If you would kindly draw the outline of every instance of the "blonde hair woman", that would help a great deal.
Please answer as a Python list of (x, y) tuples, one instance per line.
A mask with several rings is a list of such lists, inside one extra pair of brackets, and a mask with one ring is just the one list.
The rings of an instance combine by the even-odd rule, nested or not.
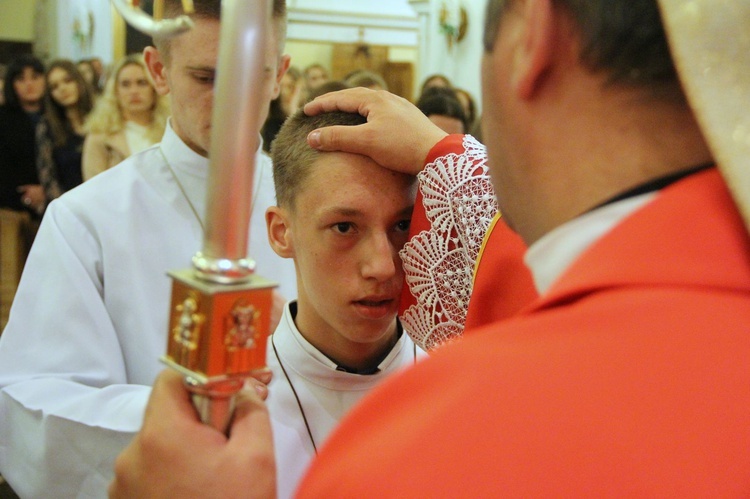
[(170, 111), (168, 101), (165, 97), (158, 95), (144, 63), (141, 55), (130, 55), (120, 60), (115, 67), (107, 83), (104, 91), (86, 122), (85, 128), (88, 133), (84, 145), (82, 165), (83, 179), (87, 180), (113, 166), (129, 156), (159, 142), (163, 134)]

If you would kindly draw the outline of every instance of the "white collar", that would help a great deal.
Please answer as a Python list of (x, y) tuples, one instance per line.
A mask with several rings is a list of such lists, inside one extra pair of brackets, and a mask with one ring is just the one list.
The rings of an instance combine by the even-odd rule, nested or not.
[(650, 192), (609, 204), (586, 213), (557, 227), (545, 235), (529, 247), (524, 257), (526, 265), (530, 268), (537, 291), (540, 295), (544, 294), (578, 257), (584, 253), (591, 245), (607, 233), (622, 220), (655, 198), (658, 192)]
[[(166, 128), (159, 147), (161, 152), (176, 176), (183, 187), (190, 203), (194, 206), (201, 219), (205, 220), (206, 204), (206, 195), (209, 167), (209, 159), (195, 152), (178, 136), (171, 125), (171, 117), (167, 122)], [(256, 152), (256, 162), (254, 176), (254, 195), (253, 199), (257, 198), (264, 166), (264, 161), (268, 161), (262, 150), (262, 140)], [(167, 169), (167, 176), (171, 175)]]
[(402, 334), (396, 344), (385, 358), (379, 365), (379, 372), (369, 375), (360, 375), (336, 370), (338, 366), (304, 338), (295, 325), (290, 308), (292, 301), (285, 305), (283, 316), (279, 325), (269, 341), (273, 340), (284, 367), (311, 382), (334, 390), (349, 391), (369, 390), (395, 371), (402, 367), (402, 356), (407, 355), (411, 360), (414, 355), (411, 342), (406, 334)]
[[(208, 175), (209, 159), (195, 152), (178, 136), (171, 125), (171, 118), (168, 118), (165, 131), (160, 144), (162, 151), (172, 167), (178, 172), (182, 173), (186, 173), (206, 179)], [(263, 142), (261, 137), (256, 152), (256, 171), (259, 167), (260, 161), (265, 154), (262, 149)]]
[(167, 123), (166, 128), (160, 146), (161, 150), (171, 166), (176, 172), (185, 173), (205, 179), (208, 177), (208, 167), (209, 163), (208, 158), (200, 155), (191, 149), (176, 133), (172, 127), (170, 118)]

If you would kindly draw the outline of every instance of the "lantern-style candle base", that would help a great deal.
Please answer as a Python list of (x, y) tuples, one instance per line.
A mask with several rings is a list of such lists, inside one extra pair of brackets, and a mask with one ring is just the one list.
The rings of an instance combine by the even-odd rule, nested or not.
[(224, 431), (231, 418), (234, 396), (242, 387), (244, 380), (251, 372), (264, 367), (267, 339), (270, 332), (270, 317), (273, 301), (273, 293), (276, 283), (254, 274), (248, 281), (237, 284), (221, 284), (208, 282), (197, 277), (193, 268), (169, 273), (173, 281), (167, 353), (162, 359), (164, 363), (185, 375), (187, 385), (194, 394), (194, 402), (204, 422)]

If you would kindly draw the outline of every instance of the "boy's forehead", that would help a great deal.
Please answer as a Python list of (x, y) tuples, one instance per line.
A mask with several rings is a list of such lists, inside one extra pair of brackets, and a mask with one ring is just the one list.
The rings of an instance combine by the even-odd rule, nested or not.
[(311, 161), (311, 172), (323, 176), (334, 176), (372, 169), (384, 169), (378, 164), (369, 157), (352, 153), (337, 151), (328, 152), (318, 151), (315, 158)]
[(336, 194), (345, 195), (356, 189), (372, 192), (383, 191), (396, 192), (401, 191), (407, 193), (412, 183), (409, 176), (391, 171), (383, 167), (367, 156), (343, 152), (318, 152), (312, 161), (307, 175), (302, 180), (300, 184), (300, 192), (307, 191), (315, 191), (324, 194), (323, 198), (331, 198)]
[[(220, 33), (221, 25), (220, 21), (212, 18), (194, 18), (195, 25), (193, 29), (170, 40), (170, 52), (179, 51), (182, 58), (201, 58), (206, 60), (205, 66), (218, 66), (218, 53), (220, 41)], [(267, 62), (274, 60), (274, 64), (282, 54), (283, 42), (278, 39), (278, 29), (274, 23), (273, 34), (266, 41), (265, 55)]]

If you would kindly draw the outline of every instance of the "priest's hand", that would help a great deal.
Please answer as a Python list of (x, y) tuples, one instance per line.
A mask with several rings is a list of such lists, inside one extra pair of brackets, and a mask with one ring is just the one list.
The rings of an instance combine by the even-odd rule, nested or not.
[(368, 156), (381, 165), (392, 170), (415, 175), (423, 168), (425, 160), (430, 150), (447, 134), (435, 125), (417, 108), (407, 100), (386, 91), (376, 91), (364, 88), (354, 88), (325, 94), (308, 103), (304, 109), (306, 114), (315, 115), (323, 112), (338, 111), (358, 113), (367, 118), (367, 123), (359, 126), (332, 126), (312, 131), (308, 137), (308, 143), (314, 148), (324, 151), (343, 151)]
[(275, 498), (275, 465), (270, 421), (267, 409), (255, 389), (246, 389), (238, 394), (234, 418), (227, 437), (213, 428), (201, 423), (179, 373), (166, 369), (156, 380), (146, 411), (142, 429), (115, 462), (115, 478), (109, 488), (110, 498), (208, 497), (234, 497)]

